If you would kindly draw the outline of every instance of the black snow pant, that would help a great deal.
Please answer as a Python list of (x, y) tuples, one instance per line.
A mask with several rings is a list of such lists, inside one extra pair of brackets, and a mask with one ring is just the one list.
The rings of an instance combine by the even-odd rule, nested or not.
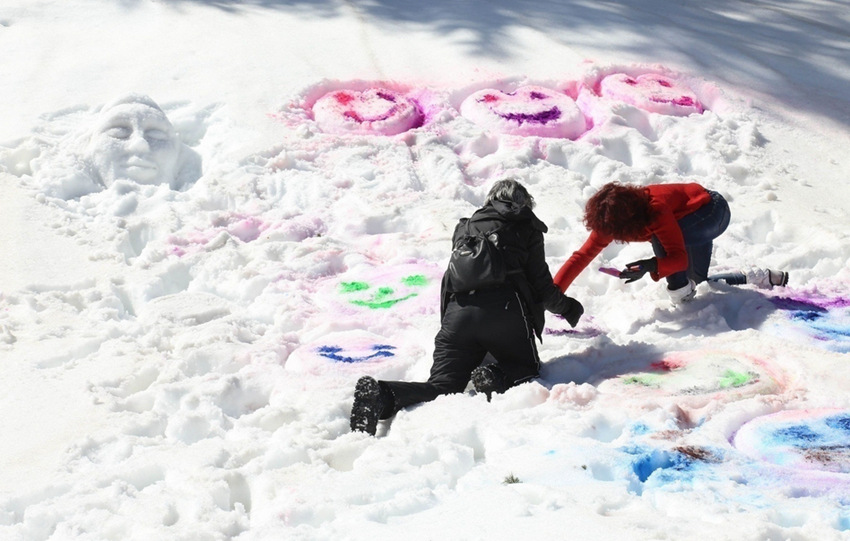
[(382, 413), (381, 418), (389, 418), (402, 408), (419, 403), (433, 400), (440, 395), (463, 392), (469, 383), (472, 371), (481, 364), (488, 352), (492, 356), (504, 374), (507, 388), (539, 376), (539, 360), (531, 316), (518, 294), (510, 287), (473, 292), (452, 294), (441, 323), (441, 328), (435, 338), (435, 348), (430, 376), (427, 382), (382, 381), (381, 385), (392, 393), (395, 402), (394, 407)]

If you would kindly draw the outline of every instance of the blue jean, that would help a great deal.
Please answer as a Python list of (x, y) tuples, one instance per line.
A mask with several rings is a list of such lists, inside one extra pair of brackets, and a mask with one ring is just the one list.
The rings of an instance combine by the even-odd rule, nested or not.
[[(675, 273), (666, 277), (669, 290), (678, 289), (687, 285), (689, 279), (697, 283), (707, 280), (713, 245), (713, 240), (725, 231), (729, 224), (731, 215), (727, 201), (718, 192), (710, 191), (711, 200), (695, 211), (677, 220), (682, 233), (688, 257), (688, 270)], [(657, 238), (653, 236), (651, 240), (654, 253), (657, 257), (664, 257), (666, 253)]]

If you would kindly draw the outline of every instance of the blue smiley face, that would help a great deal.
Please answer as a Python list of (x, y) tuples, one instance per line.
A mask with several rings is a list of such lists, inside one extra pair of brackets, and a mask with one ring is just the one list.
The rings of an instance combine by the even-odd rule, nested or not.
[(358, 354), (354, 354), (346, 353), (345, 348), (334, 345), (319, 346), (316, 350), (317, 354), (334, 362), (343, 363), (358, 363), (380, 358), (395, 357), (394, 346), (383, 344), (373, 344), (368, 350)]

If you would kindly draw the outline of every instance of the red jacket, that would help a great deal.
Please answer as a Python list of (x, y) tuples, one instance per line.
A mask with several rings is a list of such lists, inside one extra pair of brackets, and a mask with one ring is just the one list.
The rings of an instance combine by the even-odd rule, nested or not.
[[(686, 270), (688, 266), (688, 259), (681, 230), (677, 222), (680, 218), (693, 212), (711, 200), (710, 196), (704, 187), (695, 183), (685, 184), (661, 184), (651, 185), (646, 188), (650, 196), (650, 205), (656, 213), (656, 218), (645, 231), (639, 241), (649, 241), (654, 234), (668, 255), (658, 258), (658, 272), (650, 274), (655, 281), (677, 272)], [(588, 238), (579, 250), (575, 252), (562, 266), (554, 278), (554, 283), (564, 292), (583, 269), (606, 247), (616, 239), (592, 230)]]

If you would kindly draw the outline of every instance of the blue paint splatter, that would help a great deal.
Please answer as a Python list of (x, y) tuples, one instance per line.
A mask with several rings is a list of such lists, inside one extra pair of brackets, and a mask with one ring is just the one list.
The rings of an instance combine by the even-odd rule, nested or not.
[(825, 419), (825, 424), (829, 427), (837, 430), (850, 431), (850, 416), (844, 415), (840, 415)]
[(818, 320), (824, 316), (824, 312), (808, 311), (796, 311), (791, 314), (791, 319), (801, 321), (808, 322), (812, 322)]
[(782, 440), (796, 447), (800, 448), (811, 447), (817, 441), (822, 439), (822, 435), (806, 425), (795, 425), (777, 429), (772, 433), (772, 437), (778, 440)]
[(632, 433), (636, 435), (642, 435), (647, 434), (650, 430), (649, 426), (644, 423), (635, 423), (631, 428)]
[(395, 355), (393, 351), (395, 347), (390, 345), (376, 344), (371, 347), (372, 353), (367, 355), (357, 357), (341, 355), (343, 348), (338, 346), (322, 346), (316, 349), (318, 354), (335, 362), (352, 363), (357, 363), (380, 357), (391, 357)]
[(647, 481), (652, 474), (659, 470), (688, 471), (692, 466), (693, 460), (680, 453), (660, 450), (654, 450), (649, 453), (639, 456), (632, 464), (632, 469), (635, 474), (642, 483)]

